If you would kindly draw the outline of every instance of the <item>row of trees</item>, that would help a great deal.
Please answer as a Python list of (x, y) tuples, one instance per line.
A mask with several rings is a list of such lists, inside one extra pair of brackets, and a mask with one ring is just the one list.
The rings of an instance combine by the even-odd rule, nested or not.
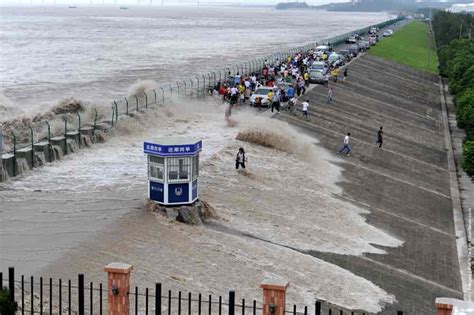
[(439, 66), (439, 70), (441, 75), (448, 78), (448, 83), (450, 91), (455, 96), (456, 114), (458, 127), (463, 128), (466, 133), (466, 138), (463, 145), (463, 168), (470, 176), (474, 176), (474, 42), (471, 37), (474, 25), (474, 16), (469, 14), (444, 12), (439, 11), (434, 14), (432, 23), (438, 48)]

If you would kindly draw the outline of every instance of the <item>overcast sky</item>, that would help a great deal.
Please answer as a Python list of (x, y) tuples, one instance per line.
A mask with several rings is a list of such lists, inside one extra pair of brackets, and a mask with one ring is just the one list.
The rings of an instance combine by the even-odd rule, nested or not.
[[(274, 5), (280, 2), (288, 2), (288, 0), (200, 0), (201, 3), (230, 3), (253, 4), (270, 4)], [(26, 5), (31, 3), (35, 4), (39, 4), (43, 3), (48, 4), (52, 4), (55, 0), (0, 0), (0, 4), (24, 4)], [(117, 1), (120, 4), (128, 4), (137, 3), (138, 0), (95, 0), (91, 1), (96, 4), (102, 4), (103, 2), (106, 4), (113, 4)], [(197, 2), (199, 0), (164, 0), (166, 5), (183, 5), (187, 4), (191, 5)], [(89, 4), (91, 0), (56, 0), (56, 4)], [(307, 0), (306, 3), (311, 4), (323, 4), (333, 2), (347, 2), (350, 0)], [(142, 4), (149, 3), (149, 0), (140, 0)], [(153, 2), (157, 4), (161, 4), (161, 0), (153, 0)], [(297, 1), (295, 0), (291, 0), (290, 2)], [(301, 3), (305, 1), (300, 0)]]

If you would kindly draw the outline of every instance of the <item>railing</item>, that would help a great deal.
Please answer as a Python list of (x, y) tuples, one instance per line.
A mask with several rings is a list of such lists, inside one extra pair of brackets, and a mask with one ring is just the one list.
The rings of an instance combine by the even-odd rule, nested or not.
[[(165, 101), (176, 97), (187, 97), (204, 98), (210, 87), (215, 86), (218, 82), (222, 82), (230, 76), (235, 76), (237, 73), (242, 74), (249, 74), (253, 73), (260, 74), (265, 63), (273, 64), (299, 52), (305, 52), (315, 47), (320, 44), (327, 44), (334, 46), (343, 43), (351, 35), (355, 33), (365, 33), (372, 27), (377, 27), (382, 28), (400, 21), (404, 18), (397, 18), (350, 32), (300, 46), (293, 48), (279, 51), (267, 56), (239, 63), (206, 73), (197, 75), (193, 78), (177, 81), (170, 84), (162, 84), (153, 89), (147, 90), (142, 94), (125, 97), (115, 100), (111, 102), (111, 114), (104, 117), (112, 117), (110, 122), (112, 126), (116, 125), (120, 116), (128, 116), (136, 112), (143, 110), (147, 110), (149, 106), (164, 105)], [(31, 146), (34, 141), (33, 136), (25, 143), (18, 144), (16, 134), (6, 135), (10, 136), (12, 144), (14, 142), (13, 148), (10, 152), (16, 156), (16, 151), (26, 147)], [(81, 124), (93, 126), (95, 134), (97, 120), (97, 114), (94, 121), (84, 123), (78, 112), (78, 122), (77, 131), (80, 131)], [(52, 138), (50, 132), (48, 138)], [(64, 133), (66, 137), (67, 128)]]
[[(26, 278), (22, 275), (20, 279), (15, 279), (15, 269), (11, 267), (8, 271), (8, 279), (3, 279), (3, 273), (0, 272), (0, 290), (8, 289), (10, 301), (17, 303), (18, 309), (17, 314), (54, 314), (65, 315), (106, 314), (108, 309), (108, 289), (101, 284), (96, 285), (92, 282), (86, 283), (83, 274), (79, 274), (76, 282), (68, 280), (38, 277), (32, 277)], [(257, 300), (236, 299), (236, 294), (234, 290), (229, 291), (227, 297), (187, 293), (180, 291), (175, 295), (171, 290), (163, 291), (161, 283), (156, 283), (153, 289), (147, 288), (140, 290), (137, 286), (126, 293), (130, 301), (128, 314), (140, 315), (145, 314), (168, 314), (189, 315), (194, 314), (203, 315), (222, 314), (260, 315), (264, 314), (263, 305)], [(374, 314), (359, 310), (351, 310), (323, 301), (316, 300), (312, 306), (311, 312), (315, 315), (365, 315)], [(310, 315), (310, 310), (309, 306), (285, 305), (285, 314), (292, 315)], [(397, 311), (397, 315), (403, 315), (403, 311)], [(4, 281), (9, 286), (3, 287)]]

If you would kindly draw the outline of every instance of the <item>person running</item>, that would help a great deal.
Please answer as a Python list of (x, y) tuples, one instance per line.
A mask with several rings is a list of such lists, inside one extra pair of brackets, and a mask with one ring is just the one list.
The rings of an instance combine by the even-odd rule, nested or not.
[(332, 102), (333, 98), (333, 92), (332, 88), (329, 88), (327, 96), (327, 104), (330, 104)]
[(241, 147), (238, 152), (236, 156), (236, 169), (240, 169), (239, 168), (240, 165), (244, 170), (245, 168), (245, 164), (246, 160), (245, 153), (244, 149)]
[(237, 104), (239, 93), (239, 89), (235, 86), (233, 86), (230, 90), (230, 104), (232, 105)]
[(348, 75), (348, 71), (347, 66), (344, 70), (343, 75), (343, 81), (346, 81)]
[(379, 148), (381, 148), (383, 143), (383, 128), (382, 125), (378, 131), (377, 135), (377, 139), (376, 144), (379, 144)]
[(343, 145), (341, 149), (338, 152), (337, 150), (337, 154), (344, 153), (342, 152), (347, 151), (346, 154), (348, 156), (350, 156), (351, 149), (349, 144), (350, 142), (350, 137), (351, 133), (347, 133), (343, 141)]
[(310, 119), (308, 117), (308, 110), (309, 104), (309, 100), (304, 101), (306, 102), (302, 102), (303, 117), (307, 118), (306, 119), (306, 120)]

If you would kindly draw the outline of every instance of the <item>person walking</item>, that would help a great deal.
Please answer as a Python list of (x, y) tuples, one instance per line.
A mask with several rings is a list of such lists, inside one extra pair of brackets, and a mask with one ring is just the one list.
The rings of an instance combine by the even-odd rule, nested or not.
[(246, 168), (245, 165), (246, 160), (245, 153), (244, 149), (241, 147), (238, 152), (236, 156), (236, 169), (239, 169), (239, 165), (240, 166), (244, 169)]
[(346, 81), (348, 75), (348, 71), (347, 66), (344, 70), (343, 75), (343, 81)]
[(329, 88), (327, 95), (327, 104), (330, 104), (332, 102), (333, 98), (333, 92), (332, 88)]
[(377, 139), (376, 144), (379, 144), (379, 148), (381, 148), (383, 143), (383, 127), (381, 126), (377, 133)]
[(276, 108), (276, 109), (279, 114), (280, 110), (280, 93), (279, 91), (275, 91), (272, 96), (272, 103), (271, 110), (272, 114), (274, 112), (274, 108)]
[(327, 87), (329, 86), (329, 75), (327, 72), (324, 76), (324, 86)]
[(309, 104), (309, 100), (306, 100), (306, 101), (302, 103), (303, 117), (307, 118), (306, 119), (306, 120), (310, 119), (308, 117), (308, 110)]
[(347, 133), (343, 141), (343, 145), (341, 149), (337, 151), (337, 154), (343, 153), (345, 150), (347, 156), (350, 156), (351, 149), (349, 144), (350, 142), (350, 137), (351, 133)]

